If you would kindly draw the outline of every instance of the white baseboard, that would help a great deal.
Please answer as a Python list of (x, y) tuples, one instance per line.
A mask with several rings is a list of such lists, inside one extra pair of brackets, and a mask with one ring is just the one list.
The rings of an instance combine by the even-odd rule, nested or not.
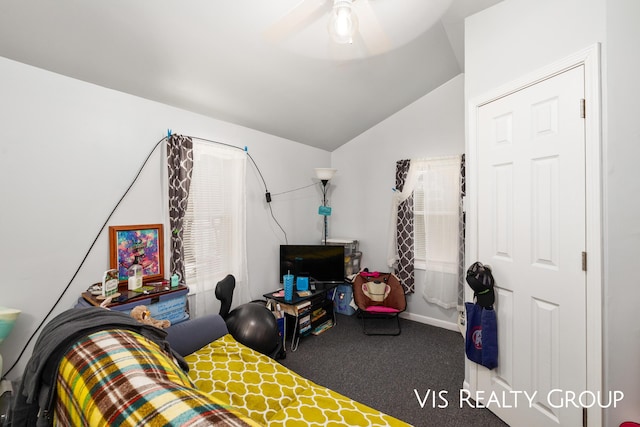
[(431, 317), (405, 312), (400, 314), (400, 317), (403, 318), (421, 323), (430, 325), (450, 330), (457, 332), (461, 332), (457, 324), (452, 322), (446, 321), (440, 319), (436, 319)]

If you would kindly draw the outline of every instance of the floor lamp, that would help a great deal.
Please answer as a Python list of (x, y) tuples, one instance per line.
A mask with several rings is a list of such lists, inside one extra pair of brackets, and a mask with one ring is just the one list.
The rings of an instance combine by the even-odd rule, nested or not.
[(328, 190), (327, 185), (330, 179), (335, 175), (336, 169), (330, 168), (315, 168), (316, 177), (321, 181), (322, 185), (322, 190), (323, 196), (322, 205), (317, 212), (324, 217), (323, 240), (323, 244), (327, 245), (326, 244), (327, 240), (328, 224), (328, 216), (331, 215), (331, 208), (327, 204), (327, 192)]

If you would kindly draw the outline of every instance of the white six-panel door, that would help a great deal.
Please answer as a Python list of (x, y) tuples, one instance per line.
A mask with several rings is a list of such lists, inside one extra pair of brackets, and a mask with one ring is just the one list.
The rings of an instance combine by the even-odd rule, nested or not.
[[(484, 391), (487, 398), (492, 391), (503, 401), (489, 408), (512, 426), (582, 426), (582, 410), (566, 403), (566, 392), (580, 393), (586, 389), (586, 277), (582, 264), (582, 254), (585, 249), (585, 125), (579, 105), (584, 97), (584, 66), (578, 66), (569, 70), (482, 106), (478, 110), (477, 128), (478, 190), (478, 260), (492, 266), (496, 285), (496, 307), (499, 336), (499, 367), (492, 371), (479, 369), (477, 388)], [(534, 397), (530, 403), (524, 392)]]

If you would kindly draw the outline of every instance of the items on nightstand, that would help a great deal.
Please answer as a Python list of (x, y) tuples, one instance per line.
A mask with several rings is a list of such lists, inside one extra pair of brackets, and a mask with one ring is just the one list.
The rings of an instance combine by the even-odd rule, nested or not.
[(289, 273), (283, 276), (284, 290), (284, 299), (287, 301), (291, 301), (293, 297), (293, 287), (294, 275), (293, 275)]
[(291, 326), (285, 329), (291, 330), (291, 351), (296, 351), (299, 343), (300, 337), (310, 335), (317, 335), (321, 333), (335, 325), (335, 319), (332, 300), (328, 298), (328, 294), (338, 285), (332, 284), (322, 289), (311, 291), (296, 292), (290, 301), (278, 292), (270, 292), (263, 295), (267, 300), (267, 306), (278, 307), (288, 316)]
[(309, 286), (309, 277), (307, 276), (301, 276), (303, 275), (296, 277), (296, 289), (298, 292), (298, 296), (302, 292), (308, 292)]
[(102, 281), (102, 298), (112, 297), (114, 298), (119, 296), (118, 291), (118, 269), (112, 269), (105, 271)]
[[(174, 324), (187, 320), (189, 316), (187, 301), (188, 288), (183, 285), (173, 288), (169, 288), (169, 282), (162, 281), (158, 282), (148, 282), (141, 287), (133, 291), (125, 289), (111, 298), (111, 302), (106, 304), (108, 309), (124, 312), (128, 314), (135, 306), (142, 305), (147, 306), (151, 316), (160, 320), (167, 320)], [(78, 300), (77, 306), (100, 306), (106, 299), (101, 295), (96, 296), (94, 292), (97, 289), (92, 285)]]
[(128, 275), (128, 290), (132, 291), (142, 287), (143, 281), (142, 267), (138, 262), (137, 257), (133, 264), (129, 267), (127, 271)]
[(177, 288), (179, 285), (179, 277), (177, 274), (173, 274), (171, 277), (170, 281), (171, 285), (171, 288)]
[(100, 282), (96, 283), (95, 283), (88, 288), (87, 291), (87, 292), (96, 297), (102, 295), (102, 283)]

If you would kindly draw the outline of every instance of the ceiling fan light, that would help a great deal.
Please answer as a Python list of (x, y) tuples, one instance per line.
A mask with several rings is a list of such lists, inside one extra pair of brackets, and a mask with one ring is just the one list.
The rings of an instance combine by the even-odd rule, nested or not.
[(352, 5), (352, 0), (335, 0), (328, 26), (329, 33), (333, 41), (340, 44), (352, 43), (354, 34), (357, 32), (358, 26), (358, 21), (357, 16), (353, 10)]

